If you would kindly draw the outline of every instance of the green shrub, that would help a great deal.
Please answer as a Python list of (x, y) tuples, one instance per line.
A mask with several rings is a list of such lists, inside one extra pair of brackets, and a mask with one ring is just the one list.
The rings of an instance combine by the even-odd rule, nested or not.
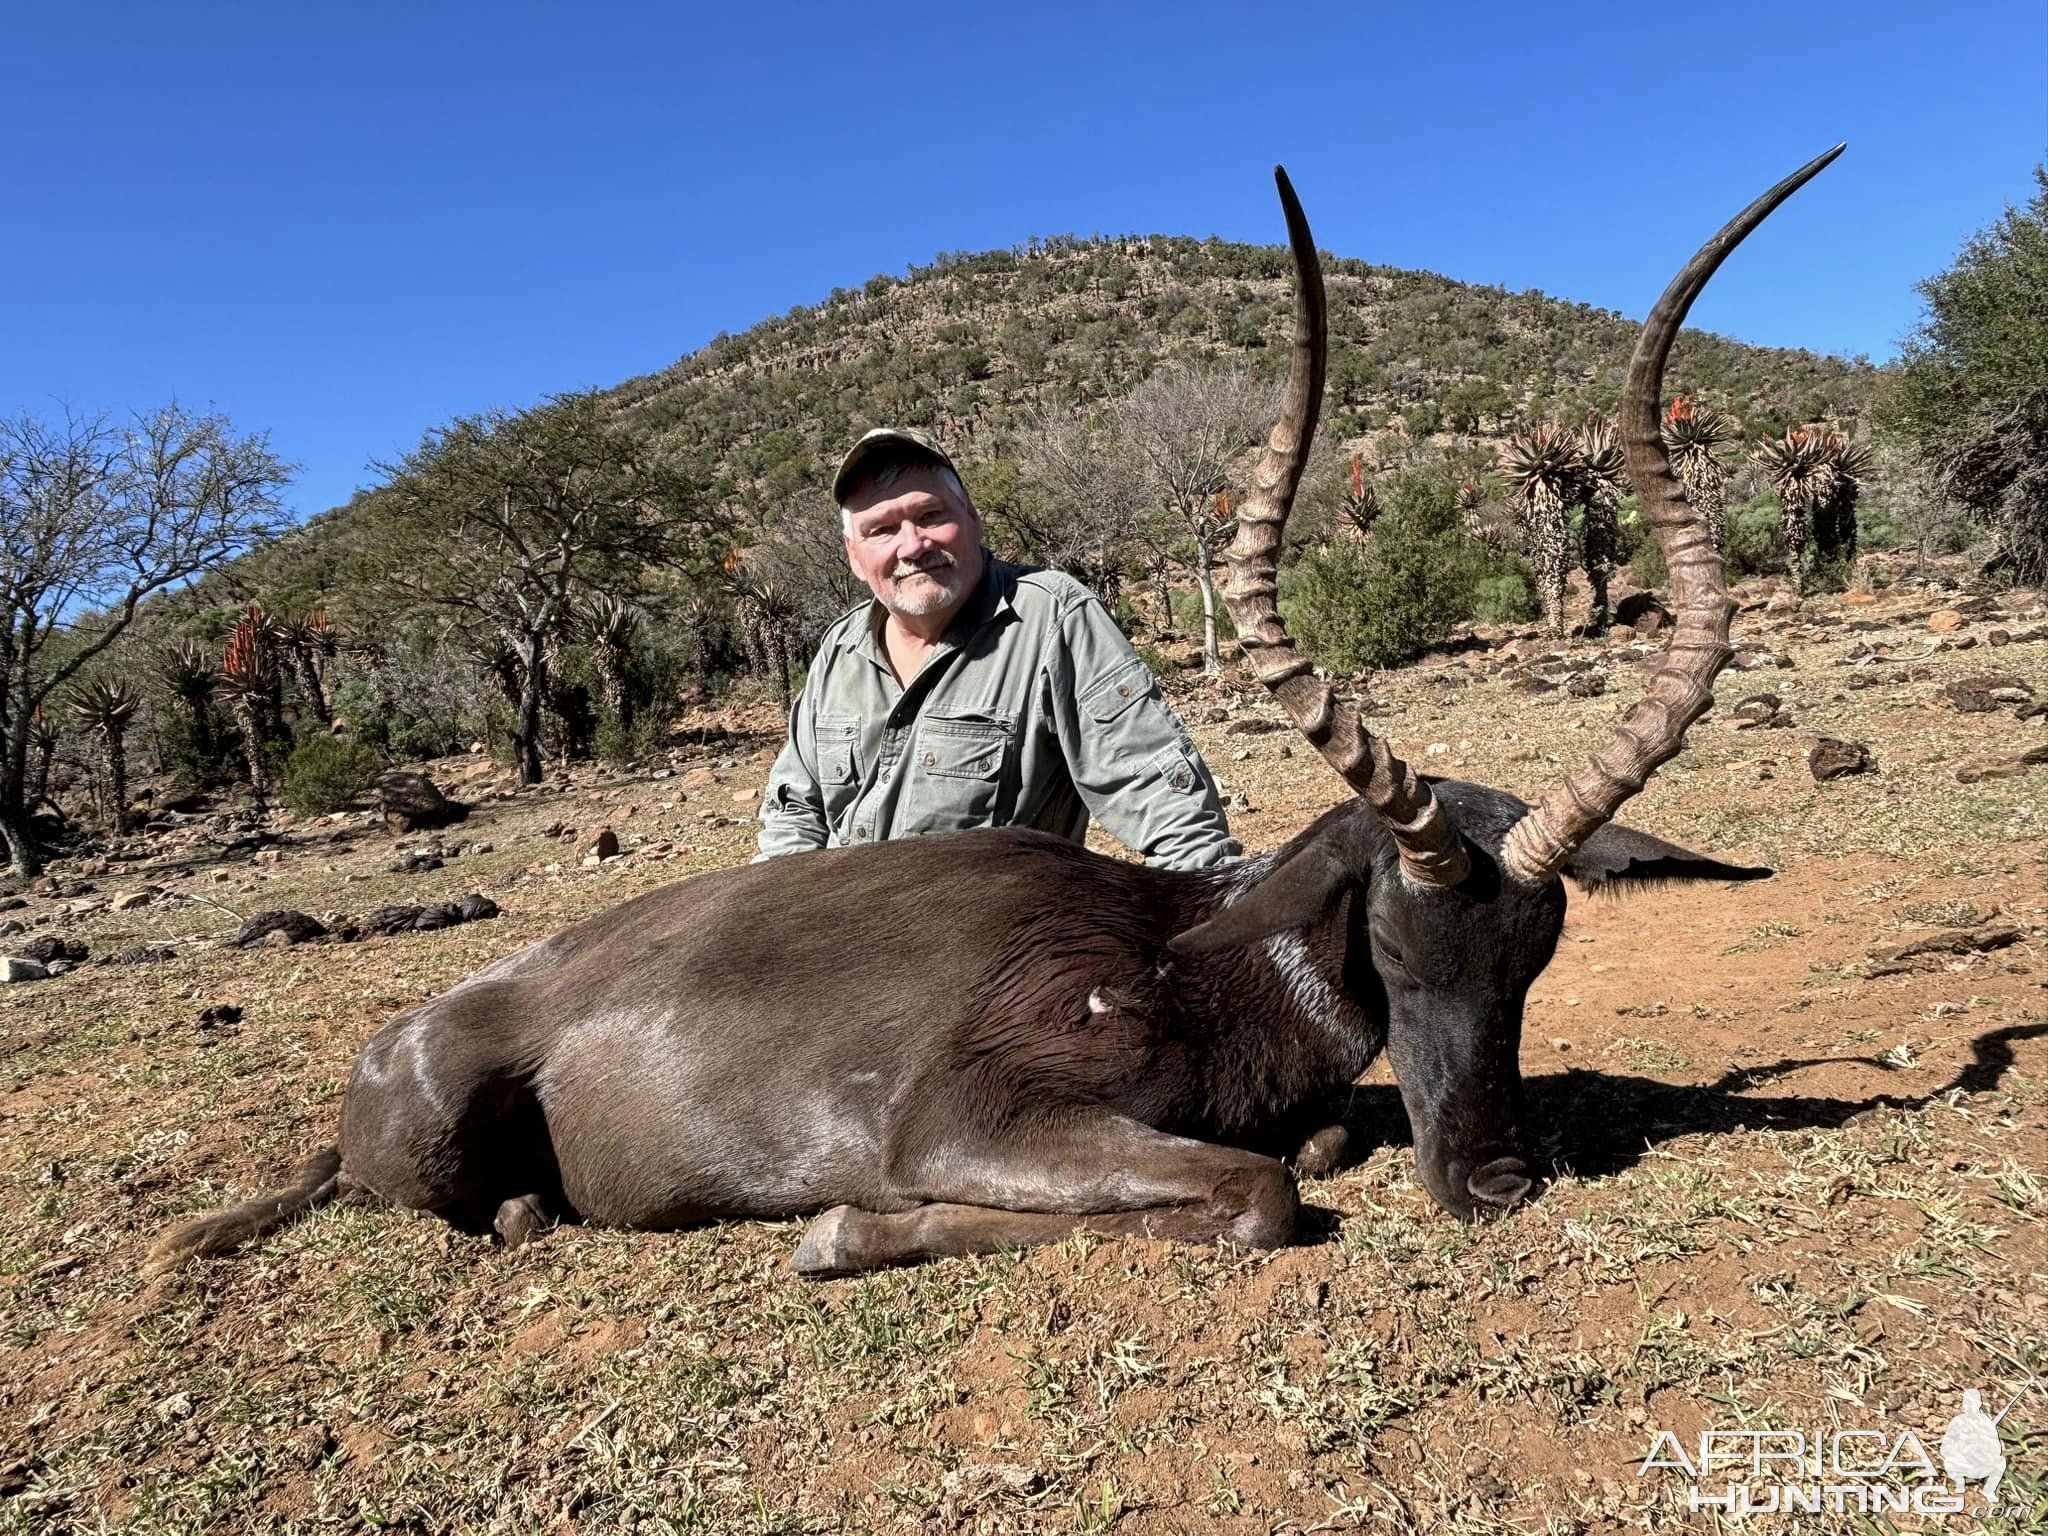
[(635, 718), (630, 726), (623, 725), (616, 715), (606, 713), (601, 716), (592, 738), (593, 756), (618, 766), (651, 755), (662, 748), (666, 738), (666, 727), (663, 721), (651, 714), (643, 714)]
[(1507, 568), (1481, 578), (1475, 588), (1472, 617), (1478, 623), (1501, 625), (1525, 623), (1541, 616), (1542, 605), (1532, 572), (1525, 562), (1516, 560)]
[[(1341, 538), (1306, 554), (1282, 577), (1282, 616), (1310, 659), (1336, 670), (1355, 671), (1392, 667), (1416, 658), (1448, 638), (1456, 625), (1475, 616), (1483, 583), (1513, 580), (1514, 567), (1463, 533), (1450, 479), (1423, 471), (1409, 471), (1395, 477), (1383, 493), (1384, 512), (1364, 544)], [(1489, 590), (1489, 601), (1501, 602), (1512, 589), (1503, 584)]]
[(202, 742), (189, 715), (165, 708), (157, 713), (157, 729), (164, 770), (171, 774), (178, 790), (188, 792), (222, 787), (236, 783), (246, 772), (239, 731), (230, 720), (217, 716), (210, 719), (209, 739)]
[(313, 815), (343, 810), (375, 783), (382, 767), (378, 753), (368, 745), (324, 734), (308, 735), (292, 752), (283, 772), (283, 799), (295, 809)]
[(1783, 574), (1788, 568), (1785, 551), (1780, 532), (1780, 504), (1774, 494), (1767, 494), (1754, 503), (1729, 506), (1726, 510), (1726, 540), (1725, 561), (1730, 578), (1764, 574)]
[[(1174, 587), (1171, 593), (1174, 629), (1179, 633), (1199, 637), (1203, 632), (1203, 618), (1201, 594), (1198, 589)], [(1236, 639), (1236, 630), (1222, 596), (1221, 583), (1219, 579), (1216, 601), (1216, 615), (1219, 646), (1227, 645)]]

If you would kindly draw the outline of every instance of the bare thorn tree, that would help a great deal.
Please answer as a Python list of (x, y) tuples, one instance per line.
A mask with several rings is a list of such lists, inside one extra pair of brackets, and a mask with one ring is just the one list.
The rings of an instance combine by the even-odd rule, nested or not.
[(1160, 549), (1193, 575), (1203, 599), (1205, 672), (1221, 671), (1213, 564), (1236, 526), (1223, 499), (1232, 462), (1256, 440), (1272, 413), (1272, 390), (1254, 383), (1242, 370), (1202, 372), (1175, 364), (1160, 368), (1110, 408), (1106, 451), (1119, 456), (1155, 511)]
[(1036, 558), (1081, 580), (1114, 612), (1127, 574), (1130, 548), (1141, 536), (1149, 497), (1134, 454), (1118, 451), (1111, 422), (1074, 411), (1046, 411), (1022, 431), (1018, 451), (1025, 472), (1055, 498), (1041, 528), (1033, 529)]
[(238, 435), (223, 416), (194, 414), (174, 404), (118, 424), (105, 416), (47, 424), (25, 415), (0, 421), (0, 657), (0, 829), (15, 873), (35, 872), (40, 857), (30, 825), (31, 745), (38, 708), (126, 632), (146, 597), (186, 581), (285, 526), (278, 497), (293, 469), (275, 456), (263, 434)]

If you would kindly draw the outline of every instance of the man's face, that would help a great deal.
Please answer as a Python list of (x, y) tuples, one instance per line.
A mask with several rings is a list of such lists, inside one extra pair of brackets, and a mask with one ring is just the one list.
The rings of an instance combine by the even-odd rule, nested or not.
[(893, 615), (942, 623), (951, 618), (978, 582), (981, 574), (980, 525), (971, 506), (936, 466), (919, 465), (902, 471), (887, 487), (860, 484), (847, 505), (850, 526), (844, 540), (851, 568)]

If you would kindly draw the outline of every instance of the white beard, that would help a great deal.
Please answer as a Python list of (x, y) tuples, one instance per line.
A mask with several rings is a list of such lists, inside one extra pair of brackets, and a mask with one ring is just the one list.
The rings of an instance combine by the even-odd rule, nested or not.
[(959, 596), (960, 574), (957, 564), (950, 563), (935, 569), (916, 569), (892, 574), (890, 597), (884, 598), (884, 606), (893, 613), (917, 619), (947, 606)]

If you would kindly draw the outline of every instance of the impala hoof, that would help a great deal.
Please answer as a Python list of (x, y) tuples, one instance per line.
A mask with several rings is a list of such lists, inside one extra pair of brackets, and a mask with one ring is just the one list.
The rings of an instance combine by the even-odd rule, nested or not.
[(811, 1222), (791, 1260), (793, 1271), (806, 1278), (823, 1279), (855, 1272), (860, 1267), (852, 1258), (852, 1223), (859, 1213), (851, 1205), (840, 1205), (827, 1210)]

